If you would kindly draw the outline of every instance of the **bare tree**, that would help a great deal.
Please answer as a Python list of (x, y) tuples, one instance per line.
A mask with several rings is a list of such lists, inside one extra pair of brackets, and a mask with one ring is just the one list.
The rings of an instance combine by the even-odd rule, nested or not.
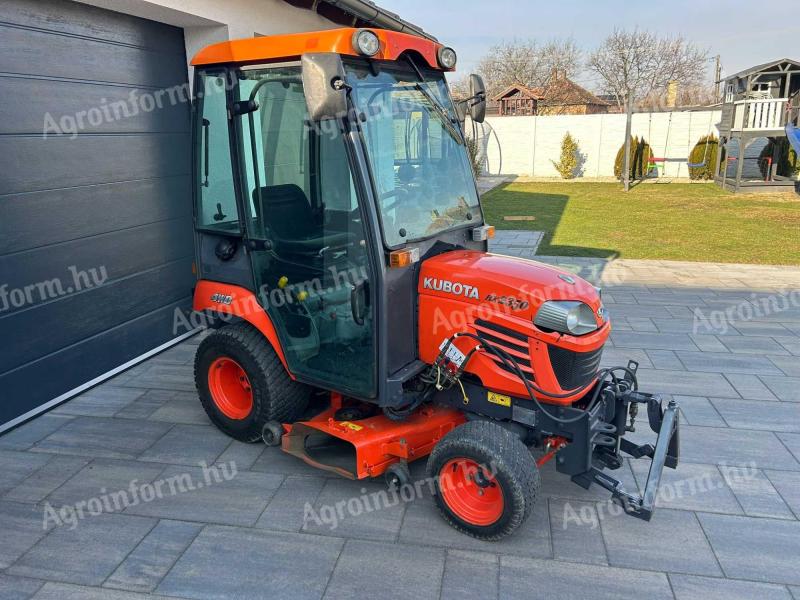
[(557, 71), (569, 77), (576, 75), (581, 70), (582, 53), (573, 39), (562, 39), (540, 44), (534, 40), (516, 40), (493, 46), (478, 64), (477, 71), (482, 75), (487, 87), (487, 93), (490, 97), (515, 84), (531, 87), (540, 87), (545, 85), (553, 72)]
[(704, 79), (708, 60), (708, 53), (681, 37), (663, 38), (647, 31), (635, 30), (631, 31), (615, 30), (598, 49), (590, 54), (587, 67), (600, 77), (607, 92), (614, 96), (620, 106), (625, 106), (627, 115), (625, 150), (625, 163), (623, 171), (625, 190), (630, 188), (630, 140), (633, 105), (636, 100), (651, 97), (662, 92), (672, 82), (685, 86), (697, 85)]

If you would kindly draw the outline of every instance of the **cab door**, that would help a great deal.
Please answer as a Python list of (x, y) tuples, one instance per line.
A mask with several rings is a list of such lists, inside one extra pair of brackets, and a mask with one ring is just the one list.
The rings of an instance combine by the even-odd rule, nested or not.
[(339, 122), (309, 123), (299, 65), (240, 70), (236, 94), (240, 101), (255, 100), (257, 110), (235, 117), (241, 178), (241, 203), (246, 214), (244, 225), (258, 298), (276, 326), (291, 373), (304, 382), (366, 399), (376, 396), (375, 314), (372, 298), (375, 287), (362, 203), (354, 182)]

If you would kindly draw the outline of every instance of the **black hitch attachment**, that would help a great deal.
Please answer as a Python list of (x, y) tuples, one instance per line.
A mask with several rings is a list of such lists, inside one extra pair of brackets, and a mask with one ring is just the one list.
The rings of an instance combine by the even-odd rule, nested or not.
[(588, 475), (591, 480), (611, 492), (612, 498), (622, 506), (627, 514), (648, 521), (652, 518), (655, 508), (655, 504), (663, 470), (665, 466), (673, 469), (677, 468), (679, 457), (679, 432), (678, 405), (672, 399), (664, 409), (661, 397), (632, 391), (627, 398), (627, 402), (647, 404), (649, 424), (652, 430), (659, 434), (654, 448), (651, 444), (637, 445), (624, 438), (620, 439), (620, 450), (634, 458), (650, 457), (651, 463), (643, 494), (639, 496), (626, 491), (620, 482), (602, 471), (593, 467)]

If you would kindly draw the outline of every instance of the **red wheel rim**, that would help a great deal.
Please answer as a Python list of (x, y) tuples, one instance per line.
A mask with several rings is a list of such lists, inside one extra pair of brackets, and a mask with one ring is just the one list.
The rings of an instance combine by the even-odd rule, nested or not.
[(501, 487), (495, 478), (476, 462), (465, 458), (459, 458), (448, 461), (441, 470), (439, 476), (439, 487), (441, 495), (445, 503), (454, 514), (467, 523), (478, 526), (487, 526), (493, 524), (501, 518), (504, 510), (504, 499)]
[(253, 404), (253, 397), (251, 385), (244, 369), (235, 360), (225, 357), (220, 357), (213, 361), (209, 368), (208, 375), (209, 390), (213, 400), (218, 409), (227, 417), (234, 420), (242, 420), (250, 414)]

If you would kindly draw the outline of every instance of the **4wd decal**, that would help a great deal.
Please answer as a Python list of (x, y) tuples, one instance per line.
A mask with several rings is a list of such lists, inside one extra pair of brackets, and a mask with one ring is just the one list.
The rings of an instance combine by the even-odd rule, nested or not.
[(520, 300), (512, 296), (498, 296), (492, 293), (486, 296), (485, 300), (489, 302), (494, 302), (508, 307), (515, 311), (528, 309), (529, 305), (529, 302)]
[(425, 277), (423, 283), (424, 288), (443, 292), (474, 299), (479, 299), (480, 295), (477, 287), (457, 282), (453, 282), (430, 277)]

